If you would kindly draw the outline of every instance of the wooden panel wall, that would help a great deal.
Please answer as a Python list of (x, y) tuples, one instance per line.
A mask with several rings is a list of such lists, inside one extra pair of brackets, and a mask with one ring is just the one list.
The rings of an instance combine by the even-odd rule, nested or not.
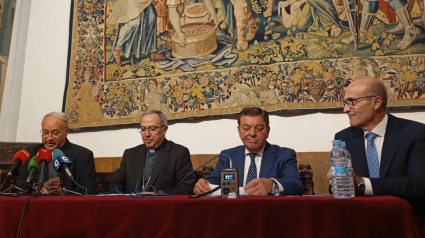
[[(298, 164), (311, 164), (313, 171), (313, 175), (314, 189), (316, 194), (328, 194), (328, 182), (326, 179), (326, 175), (330, 167), (329, 156), (329, 152), (297, 152), (297, 160)], [(36, 143), (5, 142), (4, 142), (0, 142), (0, 183), (12, 164), (11, 162), (13, 155), (20, 149)], [(99, 178), (103, 176), (102, 173), (110, 173), (114, 173), (119, 168), (122, 157), (100, 157), (95, 159), (96, 170), (99, 174)], [(194, 168), (198, 168), (198, 167), (214, 157), (217, 154), (196, 154), (191, 156), (192, 163)], [(215, 167), (218, 161), (217, 157), (207, 165)], [(201, 176), (199, 172), (197, 176)], [(112, 176), (109, 174), (108, 178)]]
[[(298, 164), (311, 164), (313, 171), (313, 176), (314, 188), (316, 195), (323, 194), (328, 194), (328, 182), (326, 178), (326, 174), (330, 168), (329, 156), (329, 152), (297, 152), (297, 160)], [(122, 157), (98, 157), (100, 158), (95, 158), (96, 170), (98, 173), (102, 173), (115, 172), (119, 168)], [(209, 160), (213, 158), (217, 154), (195, 154), (191, 156), (193, 168), (197, 168)], [(211, 161), (207, 166), (211, 166), (215, 167), (218, 161), (218, 158)], [(202, 170), (200, 168), (198, 171)]]
[(310, 164), (312, 168), (313, 172), (314, 191), (316, 195), (329, 194), (328, 190), (329, 184), (328, 180), (326, 179), (326, 175), (330, 168), (329, 152), (297, 152), (297, 160), (298, 164)]
[(120, 162), (121, 164), (122, 157), (97, 157), (99, 158), (94, 158), (95, 162), (96, 171), (97, 173), (101, 173), (116, 172), (116, 171), (120, 166)]

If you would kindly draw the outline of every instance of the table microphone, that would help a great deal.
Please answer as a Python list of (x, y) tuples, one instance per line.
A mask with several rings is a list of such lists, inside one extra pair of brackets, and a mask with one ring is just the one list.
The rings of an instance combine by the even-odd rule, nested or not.
[(15, 154), (12, 160), (13, 165), (9, 172), (8, 171), (7, 176), (10, 176), (15, 173), (19, 176), (19, 170), (17, 170), (18, 168), (27, 162), (30, 158), (30, 154), (27, 150), (23, 149), (21, 149)]
[(38, 151), (38, 152), (35, 159), (36, 163), (40, 166), (40, 170), (39, 177), (38, 186), (37, 190), (40, 192), (44, 184), (44, 170), (50, 162), (52, 158), (52, 152), (46, 149), (43, 148)]
[(72, 163), (71, 159), (65, 156), (61, 150), (57, 149), (56, 148), (53, 152), (54, 168), (58, 173), (65, 172), (70, 179), (74, 181), (74, 178), (72, 174), (69, 169), (70, 166), (71, 168)]
[[(30, 186), (31, 184), (31, 182), (36, 173), (38, 173), (40, 170), (40, 166), (38, 165), (37, 164), (35, 160), (36, 156), (33, 156), (30, 161), (28, 166), (28, 170), (29, 174), (27, 177), (26, 182), (24, 189), (27, 189), (29, 184)], [(28, 187), (31, 188), (31, 186)]]

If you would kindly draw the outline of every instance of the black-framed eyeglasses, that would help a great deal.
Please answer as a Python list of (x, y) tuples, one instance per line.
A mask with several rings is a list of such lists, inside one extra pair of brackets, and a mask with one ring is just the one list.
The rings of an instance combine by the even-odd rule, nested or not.
[(346, 100), (344, 100), (341, 102), (343, 107), (347, 106), (346, 105), (350, 108), (353, 108), (356, 103), (362, 100), (375, 97), (377, 96), (370, 95), (370, 96), (361, 97), (357, 98), (350, 98)]
[(149, 133), (154, 134), (158, 133), (160, 128), (164, 127), (166, 125), (160, 125), (162, 126), (157, 126), (143, 127), (139, 127), (138, 129), (139, 133), (144, 134), (146, 134), (146, 131), (149, 131)]

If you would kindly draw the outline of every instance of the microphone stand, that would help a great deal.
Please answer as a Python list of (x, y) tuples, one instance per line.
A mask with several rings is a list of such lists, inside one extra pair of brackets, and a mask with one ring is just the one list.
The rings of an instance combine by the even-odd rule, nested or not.
[(60, 176), (60, 188), (66, 187), (65, 186), (66, 173), (62, 172)]
[(17, 174), (16, 173), (12, 173), (11, 182), (10, 189), (13, 189), (15, 186), (16, 178)]
[[(0, 192), (1, 197), (2, 196), (6, 196), (17, 197), (21, 195), (20, 193), (5, 193), (8, 192), (10, 189), (10, 191), (14, 188), (20, 189), (19, 188), (15, 186), (15, 184), (17, 173), (13, 172), (15, 173), (12, 173), (11, 178), (11, 182), (10, 187), (2, 192)], [(7, 177), (6, 178), (7, 180)]]
[(27, 194), (31, 194), (33, 189), (32, 182), (32, 178), (31, 180), (28, 184), (28, 182), (26, 183), (24, 188), (23, 193), (26, 191), (29, 193)]
[(40, 163), (40, 171), (38, 185), (37, 191), (40, 192), (44, 185), (44, 173), (46, 165), (46, 161), (44, 160), (43, 159)]

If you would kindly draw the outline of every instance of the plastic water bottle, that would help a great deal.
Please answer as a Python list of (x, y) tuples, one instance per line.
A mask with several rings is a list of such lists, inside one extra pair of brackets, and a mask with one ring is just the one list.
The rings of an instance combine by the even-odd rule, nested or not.
[(347, 149), (346, 148), (346, 143), (343, 141), (341, 141), (341, 149), (344, 151), (346, 159), (347, 159), (347, 170), (349, 182), (350, 192), (350, 197), (355, 197), (355, 191), (353, 175), (353, 171), (352, 164), (351, 155)]
[(348, 175), (347, 168), (347, 161), (344, 150), (341, 149), (341, 141), (337, 140), (333, 140), (333, 148), (330, 153), (331, 167), (333, 187), (333, 194), (334, 198), (350, 198), (350, 192)]
[(340, 152), (341, 140), (333, 140), (332, 143), (333, 147), (330, 153), (330, 160), (332, 179), (332, 191), (336, 191), (335, 184), (336, 184), (335, 177), (335, 162), (334, 158), (338, 157)]

